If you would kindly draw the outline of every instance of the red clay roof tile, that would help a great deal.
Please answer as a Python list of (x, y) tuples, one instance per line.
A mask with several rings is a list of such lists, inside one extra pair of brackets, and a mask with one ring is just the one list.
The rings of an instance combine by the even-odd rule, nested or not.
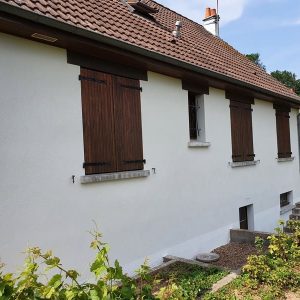
[[(153, 15), (154, 19), (145, 18), (130, 11), (124, 0), (71, 0), (67, 1), (59, 0), (0, 0), (0, 1), (56, 19), (78, 27), (82, 28), (152, 51), (156, 52), (213, 72), (244, 82), (253, 86), (274, 92), (283, 96), (300, 100), (293, 91), (283, 85), (225, 42), (209, 33), (200, 25), (152, 0), (143, 1), (151, 7), (159, 9), (158, 13)], [(172, 44), (172, 32), (177, 19), (183, 23), (181, 39)]]

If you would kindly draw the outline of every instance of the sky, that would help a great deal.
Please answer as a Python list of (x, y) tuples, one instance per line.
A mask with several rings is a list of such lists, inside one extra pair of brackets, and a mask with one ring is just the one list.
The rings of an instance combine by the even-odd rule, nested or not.
[[(296, 74), (298, 79), (300, 79), (300, 0), (219, 0), (220, 30), (220, 37), (231, 45), (243, 54), (254, 53), (259, 53), (262, 61), (266, 67), (268, 72), (279, 70), (285, 70), (290, 71)], [(197, 22), (201, 24), (204, 16), (205, 7), (216, 7), (217, 0), (156, 0), (160, 3)]]

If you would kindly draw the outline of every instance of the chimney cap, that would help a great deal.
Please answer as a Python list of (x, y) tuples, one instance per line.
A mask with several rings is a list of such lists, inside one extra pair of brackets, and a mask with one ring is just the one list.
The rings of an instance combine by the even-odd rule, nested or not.
[(216, 9), (211, 9), (211, 15), (209, 16), (213, 17), (217, 15)]
[(207, 7), (205, 11), (205, 19), (210, 17), (211, 15), (211, 8)]

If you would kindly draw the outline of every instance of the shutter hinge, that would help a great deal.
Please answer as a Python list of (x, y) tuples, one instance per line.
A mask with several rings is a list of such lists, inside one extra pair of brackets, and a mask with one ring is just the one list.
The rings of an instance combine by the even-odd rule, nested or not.
[(104, 166), (111, 165), (111, 163), (105, 162), (96, 162), (88, 163), (84, 162), (83, 164), (83, 168), (90, 167)]
[(122, 162), (129, 164), (132, 163), (141, 163), (146, 164), (146, 160), (144, 159), (142, 160), (126, 160)]
[(106, 84), (106, 81), (102, 80), (94, 79), (96, 78), (86, 77), (79, 75), (79, 79), (80, 81), (83, 80), (89, 81), (102, 84)]
[(129, 89), (140, 90), (142, 93), (142, 87), (133, 86), (129, 85), (121, 85), (121, 87), (128, 88)]

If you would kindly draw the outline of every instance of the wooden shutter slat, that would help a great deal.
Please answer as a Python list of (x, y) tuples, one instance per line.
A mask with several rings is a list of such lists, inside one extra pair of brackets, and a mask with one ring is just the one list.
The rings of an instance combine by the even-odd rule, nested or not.
[(235, 162), (239, 162), (244, 160), (242, 145), (243, 144), (242, 139), (242, 133), (241, 124), (242, 116), (242, 112), (240, 108), (240, 105), (234, 101), (231, 101), (230, 104), (231, 124), (231, 128), (232, 148), (232, 160)]
[(291, 154), (290, 134), (289, 117), (289, 113), (287, 110), (283, 110), (277, 109), (276, 112), (276, 118), (277, 138), (278, 154), (278, 158), (286, 158), (291, 157), (292, 152)]
[(82, 100), (83, 131), (84, 139), (85, 174), (92, 174), (112, 172), (116, 170), (115, 148), (114, 141), (114, 118), (112, 98), (112, 80), (111, 75), (81, 68), (81, 74), (82, 78), (88, 78), (88, 80), (81, 80)]
[(115, 123), (115, 139), (116, 145), (117, 167), (118, 171), (138, 170), (144, 167), (143, 157), (142, 134), (141, 108), (140, 95), (140, 85), (139, 80), (130, 79), (116, 76), (113, 76), (114, 86), (114, 101)]
[(232, 148), (232, 158), (234, 162), (246, 161), (250, 161), (254, 160), (255, 155), (253, 149), (253, 142), (252, 119), (252, 113), (251, 104), (232, 100), (230, 102), (231, 124)]
[(244, 126), (243, 127), (243, 142), (244, 160), (247, 161), (253, 161), (255, 156), (253, 146), (253, 140), (252, 119), (252, 111), (250, 103), (243, 106), (243, 113), (242, 122)]

